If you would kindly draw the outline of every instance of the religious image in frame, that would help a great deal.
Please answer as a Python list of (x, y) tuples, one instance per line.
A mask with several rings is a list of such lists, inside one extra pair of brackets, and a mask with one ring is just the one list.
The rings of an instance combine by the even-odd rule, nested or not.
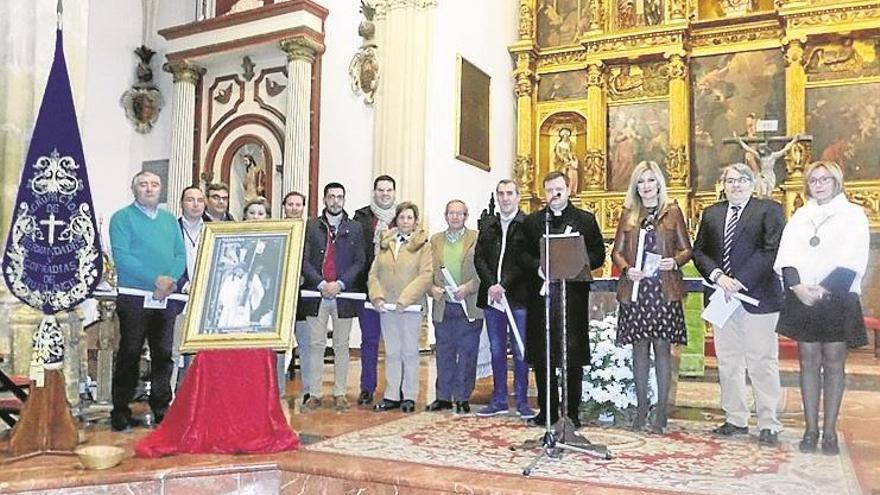
[(537, 26), (537, 44), (541, 47), (547, 47), (577, 44), (579, 39), (589, 30), (590, 19), (589, 0), (538, 0), (536, 12)]
[(455, 158), (488, 171), (490, 170), (490, 76), (462, 57), (458, 54), (457, 62), (456, 109), (455, 132)]
[(654, 161), (663, 168), (669, 147), (669, 118), (668, 101), (657, 101), (610, 106), (608, 113), (608, 190), (617, 191), (625, 191), (628, 187), (631, 175), (636, 165), (642, 161)]
[(289, 349), (292, 323), (297, 302), (303, 244), (304, 224), (302, 220), (240, 222), (210, 222), (205, 224), (196, 265), (196, 276), (192, 283), (181, 348), (182, 353), (206, 349), (237, 348), (262, 348)]
[(846, 180), (869, 180), (880, 179), (880, 102), (880, 83), (863, 83), (810, 88), (806, 91), (806, 133), (813, 135), (812, 156), (814, 160), (832, 161), (840, 165)]
[(542, 75), (538, 83), (538, 101), (553, 101), (575, 99), (583, 99), (587, 97), (586, 70), (577, 70), (575, 71), (569, 71), (545, 74)]
[[(785, 83), (783, 54), (779, 49), (735, 53), (693, 58), (691, 62), (692, 125), (691, 130), (691, 140), (693, 153), (692, 168), (692, 183), (698, 191), (713, 191), (719, 179), (721, 169), (728, 164), (739, 162), (750, 164), (757, 173), (757, 160), (751, 159), (736, 142), (725, 144), (724, 139), (738, 135), (754, 146), (755, 140), (784, 135), (786, 129), (785, 114)], [(757, 120), (775, 121), (777, 131), (757, 132)], [(776, 164), (777, 183), (784, 181), (784, 160), (778, 160)]]
[(664, 4), (663, 0), (614, 0), (615, 24), (618, 29), (625, 29), (648, 26), (655, 26), (661, 24), (663, 21)]

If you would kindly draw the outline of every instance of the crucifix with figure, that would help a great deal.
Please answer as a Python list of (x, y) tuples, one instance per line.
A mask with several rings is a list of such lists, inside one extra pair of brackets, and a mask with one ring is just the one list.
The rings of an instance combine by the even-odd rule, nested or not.
[[(754, 114), (750, 114), (747, 123), (746, 136), (742, 137), (734, 133), (733, 138), (725, 138), (721, 141), (725, 144), (734, 144), (740, 146), (745, 153), (744, 162), (750, 166), (756, 174), (755, 191), (758, 197), (770, 197), (777, 184), (775, 169), (776, 162), (781, 158), (797, 143), (803, 141), (812, 141), (812, 136), (804, 134), (799, 134), (792, 137), (784, 136), (767, 137), (765, 133), (777, 131), (778, 125), (778, 120), (761, 120), (755, 119)], [(770, 143), (786, 142), (781, 150), (774, 151)], [(754, 125), (749, 124), (750, 118)], [(756, 135), (760, 132), (761, 136)]]

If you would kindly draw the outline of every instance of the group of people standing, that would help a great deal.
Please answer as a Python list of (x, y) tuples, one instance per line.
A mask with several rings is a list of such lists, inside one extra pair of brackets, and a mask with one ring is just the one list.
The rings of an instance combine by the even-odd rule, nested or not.
[[(669, 201), (662, 172), (654, 162), (641, 162), (634, 171), (615, 239), (613, 262), (620, 268), (618, 344), (632, 343), (638, 405), (632, 429), (662, 433), (666, 426), (666, 411), (670, 379), (670, 345), (687, 343), (681, 301), (685, 294), (680, 267), (692, 259), (706, 282), (706, 301), (719, 291), (726, 301), (743, 299), (724, 324), (713, 329), (725, 422), (712, 431), (722, 437), (748, 434), (747, 375), (754, 392), (760, 445), (776, 446), (781, 425), (776, 412), (783, 395), (779, 378), (777, 333), (798, 341), (801, 385), (806, 429), (798, 448), (803, 452), (818, 451), (820, 395), (824, 400), (821, 452), (832, 456), (839, 453), (836, 425), (845, 383), (845, 362), (848, 349), (868, 343), (859, 298), (861, 281), (867, 266), (869, 250), (869, 226), (863, 208), (846, 200), (842, 170), (833, 162), (818, 161), (805, 168), (804, 203), (786, 224), (781, 204), (753, 196), (756, 181), (752, 168), (740, 162), (723, 168), (721, 179), (726, 199), (703, 210), (694, 245), (689, 242), (685, 221), (677, 205)], [(649, 363), (649, 347), (653, 347), (658, 387), (658, 402), (648, 420), (647, 379)], [(645, 265), (657, 274), (646, 274)]]
[[(512, 349), (516, 413), (535, 427), (560, 419), (557, 372), (566, 347), (568, 399), (561, 412), (578, 428), (584, 367), (589, 365), (589, 281), (546, 281), (540, 253), (546, 228), (552, 234), (583, 235), (586, 261), (592, 271), (605, 264), (605, 246), (595, 215), (571, 204), (569, 177), (557, 171), (544, 176), (545, 207), (528, 215), (520, 209), (517, 183), (503, 179), (495, 187), (499, 213), (481, 219), (479, 231), (467, 228), (468, 207), (462, 200), (450, 200), (443, 211), (448, 228), (429, 237), (421, 223), (418, 205), (396, 201), (396, 180), (384, 174), (373, 180), (373, 200), (350, 217), (345, 210), (345, 187), (336, 181), (323, 187), (323, 211), (307, 221), (302, 266), (302, 284), (295, 333), (301, 359), (304, 413), (330, 404), (322, 395), (323, 364), (328, 324), (332, 322), (334, 361), (333, 407), (342, 412), (350, 407), (346, 397), (351, 323), (357, 316), (362, 334), (359, 406), (413, 412), (419, 393), (419, 340), (422, 317), (431, 298), (437, 361), (436, 398), (426, 410), (468, 413), (475, 383), (479, 337), (485, 321), (492, 356), (493, 388), (491, 402), (475, 412), (479, 417), (510, 413), (507, 372), (508, 349)], [(669, 197), (662, 169), (654, 162), (640, 162), (633, 171), (615, 237), (611, 260), (620, 270), (617, 344), (632, 344), (637, 406), (632, 429), (664, 434), (672, 372), (671, 345), (687, 343), (682, 301), (686, 293), (681, 267), (692, 260), (707, 283), (706, 299), (717, 290), (727, 300), (743, 300), (724, 325), (713, 330), (726, 421), (712, 432), (723, 437), (748, 434), (747, 373), (754, 389), (760, 445), (775, 445), (781, 426), (776, 413), (781, 396), (776, 332), (798, 341), (806, 430), (799, 448), (806, 453), (818, 450), (820, 397), (824, 396), (823, 453), (837, 454), (836, 420), (844, 390), (846, 350), (867, 343), (859, 300), (860, 284), (867, 265), (869, 238), (867, 218), (861, 208), (845, 199), (843, 174), (837, 164), (819, 161), (805, 170), (805, 203), (786, 224), (781, 204), (752, 196), (756, 178), (748, 165), (732, 164), (721, 172), (726, 199), (705, 209), (693, 245), (681, 209)], [(152, 294), (121, 296), (118, 305), (122, 338), (113, 381), (113, 429), (122, 430), (136, 424), (127, 405), (133, 394), (141, 345), (149, 338), (152, 355), (153, 386), (150, 404), (159, 422), (170, 400), (171, 341), (176, 308), (154, 309), (142, 299), (163, 300), (188, 284), (203, 222), (233, 220), (228, 211), (229, 189), (223, 184), (186, 188), (181, 197), (182, 216), (176, 221), (157, 206), (161, 182), (154, 173), (141, 172), (131, 181), (135, 202), (113, 215), (109, 231), (121, 285)], [(283, 197), (283, 217), (302, 219), (306, 197), (297, 191)], [(374, 404), (379, 338), (386, 349), (384, 396)], [(270, 218), (268, 201), (257, 197), (244, 207), (244, 219)], [(535, 372), (540, 414), (532, 412), (528, 398), (528, 366)], [(658, 385), (656, 406), (650, 407), (648, 379), (652, 353)], [(545, 327), (545, 293), (550, 291), (550, 323)], [(544, 331), (550, 327), (549, 352)]]

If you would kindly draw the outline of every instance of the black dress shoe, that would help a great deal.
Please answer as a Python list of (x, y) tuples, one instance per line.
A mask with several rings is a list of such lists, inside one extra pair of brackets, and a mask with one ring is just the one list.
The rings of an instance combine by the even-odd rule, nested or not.
[(401, 401), (395, 401), (387, 399), (383, 399), (374, 406), (374, 410), (379, 412), (386, 411), (394, 409), (397, 409), (401, 407)]
[(453, 408), (452, 402), (445, 400), (441, 400), (439, 399), (434, 401), (427, 405), (425, 410), (428, 411), (433, 412), (445, 410), (449, 410)]
[(163, 410), (154, 411), (153, 416), (153, 425), (157, 426), (163, 421), (166, 414), (167, 409), (161, 409)]
[(824, 455), (839, 455), (840, 452), (838, 443), (838, 439), (836, 435), (830, 436), (823, 434), (822, 445), (821, 450)]
[(305, 393), (302, 398), (302, 404), (305, 405), (308, 400), (311, 396), (311, 394), (307, 393)]
[(580, 429), (582, 426), (582, 424), (579, 418), (580, 417), (569, 417), (569, 418), (575, 429)]
[(111, 426), (113, 431), (120, 432), (125, 432), (129, 431), (133, 428), (145, 426), (145, 422), (143, 419), (131, 417), (120, 419), (116, 419), (111, 416)]
[(414, 412), (415, 408), (415, 404), (413, 400), (405, 400), (401, 402), (400, 407), (402, 412), (406, 413), (410, 413)]
[(467, 414), (471, 412), (470, 406), (468, 401), (455, 401), (455, 413), (460, 414)]
[(740, 427), (727, 422), (726, 422), (718, 427), (712, 430), (712, 433), (719, 436), (725, 436), (727, 437), (735, 435), (748, 435), (748, 427)]
[[(526, 421), (527, 426), (531, 427), (535, 427), (544, 428), (546, 421), (546, 417), (543, 413), (539, 413), (536, 417), (531, 418)], [(551, 426), (557, 422), (559, 418), (553, 418), (551, 415)]]
[(126, 431), (130, 429), (129, 421), (131, 416), (127, 414), (117, 413), (111, 413), (111, 427), (113, 431), (119, 432)]
[(357, 401), (357, 405), (367, 405), (372, 404), (373, 400), (374, 400), (372, 392), (365, 391), (361, 391)]
[(776, 446), (778, 443), (778, 435), (777, 433), (765, 428), (760, 431), (758, 442), (760, 446)]
[(811, 432), (806, 430), (801, 441), (799, 444), (799, 451), (803, 453), (813, 453), (817, 451), (819, 435), (818, 431)]

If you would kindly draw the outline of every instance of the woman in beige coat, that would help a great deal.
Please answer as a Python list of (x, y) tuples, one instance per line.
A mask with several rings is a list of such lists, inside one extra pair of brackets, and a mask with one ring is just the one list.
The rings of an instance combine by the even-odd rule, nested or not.
[(418, 225), (418, 207), (411, 202), (403, 202), (397, 206), (395, 218), (396, 228), (389, 230), (380, 241), (380, 248), (369, 272), (368, 289), (373, 306), (380, 314), (383, 341), (385, 350), (385, 371), (386, 381), (383, 400), (374, 406), (377, 412), (400, 408), (403, 412), (413, 412), (419, 389), (419, 352), (418, 345), (422, 311), (404, 311), (409, 305), (421, 305), (423, 312), (426, 307), (426, 293), (431, 286), (433, 272), (431, 247), (426, 234)]

